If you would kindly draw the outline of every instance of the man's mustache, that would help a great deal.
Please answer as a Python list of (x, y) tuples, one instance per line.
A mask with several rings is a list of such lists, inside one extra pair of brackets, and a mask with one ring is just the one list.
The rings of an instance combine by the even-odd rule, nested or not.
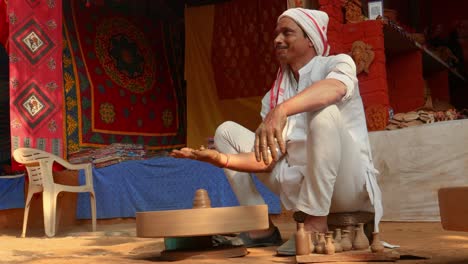
[(275, 49), (285, 49), (289, 47), (286, 45), (277, 45), (276, 44)]

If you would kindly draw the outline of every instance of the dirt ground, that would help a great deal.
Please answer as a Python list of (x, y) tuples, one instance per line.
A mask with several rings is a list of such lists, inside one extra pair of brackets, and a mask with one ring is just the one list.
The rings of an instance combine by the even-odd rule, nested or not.
[[(0, 263), (66, 264), (71, 263), (87, 264), (94, 263), (167, 263), (159, 260), (160, 253), (164, 248), (163, 239), (140, 238), (136, 237), (136, 226), (133, 220), (128, 220), (123, 223), (99, 223), (97, 232), (88, 232), (90, 225), (86, 224), (60, 230), (55, 238), (45, 238), (42, 228), (28, 230), (27, 238), (19, 238), (21, 230), (0, 230)], [(468, 233), (447, 231), (443, 230), (440, 223), (419, 223), (383, 222), (380, 227), (383, 241), (402, 246), (399, 250), (400, 254), (424, 257), (428, 259), (409, 259), (399, 260), (398, 263), (444, 263), (457, 264), (468, 263)], [(284, 257), (276, 256), (276, 247), (249, 249), (249, 254), (243, 257), (226, 259), (211, 259), (202, 256), (172, 263), (253, 263), (257, 264), (270, 263), (295, 263), (294, 257)], [(292, 220), (280, 218), (275, 220), (281, 231), (284, 239), (288, 239), (296, 227)]]

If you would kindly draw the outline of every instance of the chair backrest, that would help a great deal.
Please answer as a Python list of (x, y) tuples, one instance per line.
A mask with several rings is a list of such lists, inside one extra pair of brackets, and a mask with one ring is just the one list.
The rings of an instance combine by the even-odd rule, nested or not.
[(13, 156), (16, 161), (21, 164), (25, 165), (27, 172), (29, 180), (29, 184), (38, 186), (42, 186), (44, 183), (44, 178), (46, 173), (51, 175), (52, 171), (48, 172), (48, 168), (42, 167), (41, 169), (41, 161), (44, 165), (44, 162), (49, 164), (50, 170), (56, 156), (52, 154), (38, 149), (30, 148), (18, 148), (13, 152)]

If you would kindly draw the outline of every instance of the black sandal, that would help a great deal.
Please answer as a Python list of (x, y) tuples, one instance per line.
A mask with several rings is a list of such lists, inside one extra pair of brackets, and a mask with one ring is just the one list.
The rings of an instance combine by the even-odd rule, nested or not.
[(275, 229), (273, 233), (269, 236), (262, 238), (258, 238), (254, 239), (250, 237), (249, 233), (245, 232), (239, 234), (239, 238), (243, 241), (244, 246), (248, 248), (251, 247), (263, 247), (274, 246), (278, 246), (282, 244), (282, 240), (281, 235), (278, 228), (276, 226)]

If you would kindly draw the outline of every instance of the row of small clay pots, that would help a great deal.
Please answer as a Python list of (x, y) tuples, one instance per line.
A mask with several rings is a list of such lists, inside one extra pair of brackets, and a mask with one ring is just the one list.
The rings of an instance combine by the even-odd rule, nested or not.
[[(327, 254), (333, 254), (336, 252), (348, 251), (353, 249), (356, 250), (363, 250), (369, 248), (369, 241), (364, 233), (363, 226), (365, 224), (361, 223), (353, 229), (355, 232), (353, 242), (351, 242), (350, 234), (350, 230), (335, 229), (335, 239), (333, 239), (333, 231), (326, 232), (326, 234), (322, 233), (314, 232), (314, 236), (304, 230), (303, 223), (298, 223), (298, 227), (296, 235), (296, 255), (306, 255), (310, 253)], [(373, 242), (371, 246), (372, 252), (381, 252), (385, 249), (380, 241), (378, 232), (373, 232)]]

